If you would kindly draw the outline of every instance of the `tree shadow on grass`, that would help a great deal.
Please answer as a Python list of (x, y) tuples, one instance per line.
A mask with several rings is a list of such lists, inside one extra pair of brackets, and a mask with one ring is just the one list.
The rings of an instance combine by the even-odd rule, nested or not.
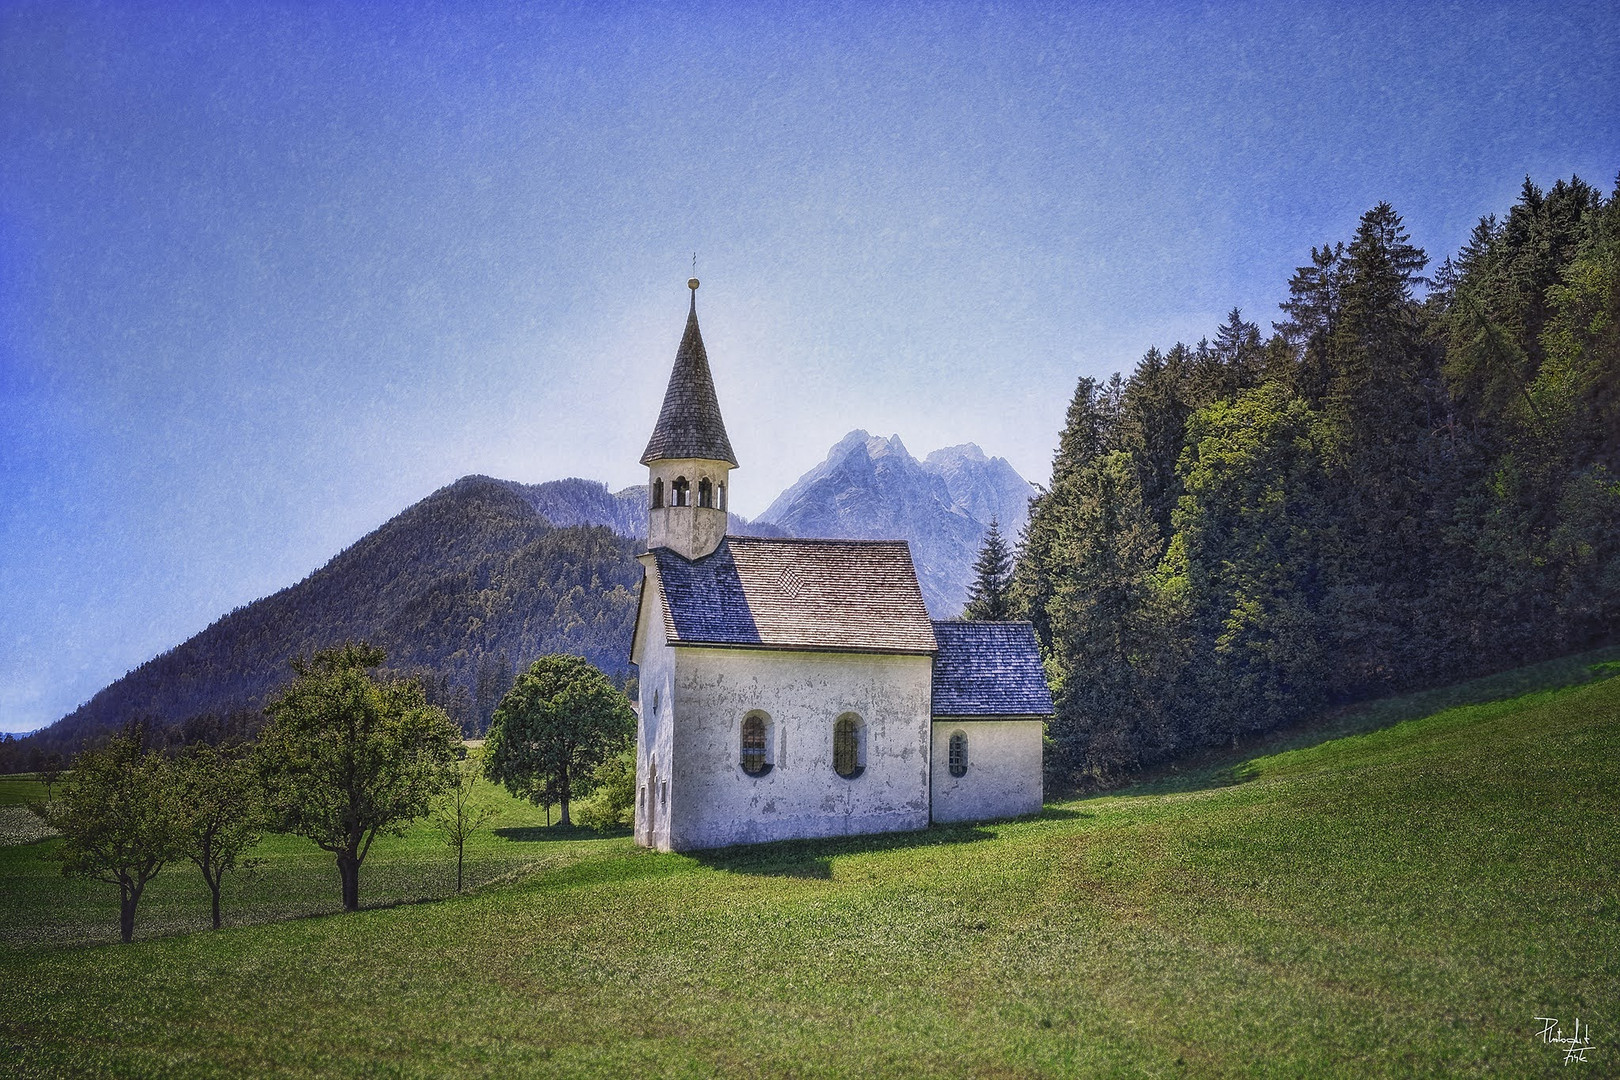
[(688, 857), (709, 868), (753, 876), (789, 877), (830, 880), (833, 859), (840, 856), (932, 846), (971, 843), (994, 838), (995, 834), (978, 824), (934, 825), (922, 830), (840, 837), (747, 844), (685, 853)]
[(631, 836), (632, 830), (627, 827), (617, 827), (605, 830), (597, 830), (575, 825), (564, 826), (560, 825), (545, 826), (504, 827), (491, 830), (492, 834), (508, 841), (524, 843), (541, 842), (554, 842), (607, 839)]
[(1310, 748), (1334, 740), (1369, 733), (1456, 707), (1486, 704), (1532, 693), (1564, 689), (1620, 676), (1620, 646), (1611, 646), (1444, 686), (1348, 705), (1264, 735), (1244, 746), (1201, 751), (1152, 771), (1119, 788), (1082, 794), (1083, 798), (1184, 793), (1233, 786), (1255, 779), (1258, 774), (1246, 768), (1251, 761), (1288, 751)]

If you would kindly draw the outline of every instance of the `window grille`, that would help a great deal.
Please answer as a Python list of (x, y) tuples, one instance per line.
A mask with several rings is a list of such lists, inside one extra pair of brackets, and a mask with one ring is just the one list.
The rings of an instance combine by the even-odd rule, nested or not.
[(949, 753), (948, 758), (950, 776), (959, 778), (965, 776), (967, 769), (967, 741), (965, 733), (959, 731), (952, 734), (949, 741)]
[(847, 713), (835, 722), (833, 744), (834, 769), (839, 776), (849, 779), (859, 776), (863, 770), (861, 741), (862, 731), (858, 718)]
[(743, 720), (741, 746), (741, 766), (749, 776), (761, 776), (771, 768), (767, 758), (767, 730), (765, 720), (760, 715), (749, 715)]

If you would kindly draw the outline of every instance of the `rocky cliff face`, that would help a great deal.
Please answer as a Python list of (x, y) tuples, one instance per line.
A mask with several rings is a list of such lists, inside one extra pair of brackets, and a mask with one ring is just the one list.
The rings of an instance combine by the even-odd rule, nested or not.
[(943, 479), (956, 507), (987, 526), (993, 520), (998, 522), (1002, 534), (1010, 542), (1015, 542), (1027, 521), (1029, 501), (1035, 492), (1034, 487), (1017, 473), (1005, 458), (987, 457), (977, 445), (968, 443), (932, 451), (922, 463), (923, 469)]
[(919, 463), (895, 436), (885, 439), (857, 429), (834, 446), (827, 457), (779, 497), (758, 519), (759, 523), (776, 526), (793, 536), (857, 539), (905, 539), (910, 543), (925, 601), (934, 618), (957, 616), (965, 603), (974, 561), (991, 517), (1000, 518), (1003, 534), (1015, 538), (1026, 516), (1031, 487), (1001, 458), (988, 458), (972, 443), (938, 450)]

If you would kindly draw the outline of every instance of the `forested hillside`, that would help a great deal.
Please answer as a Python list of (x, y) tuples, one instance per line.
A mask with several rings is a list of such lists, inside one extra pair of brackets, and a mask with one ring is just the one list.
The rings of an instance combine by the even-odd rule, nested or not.
[[(629, 675), (628, 647), (641, 571), (634, 557), (642, 542), (615, 534), (603, 524), (555, 527), (534, 508), (558, 497), (556, 485), (527, 486), (468, 476), (422, 500), (342, 552), (304, 581), (242, 608), (103, 689), (91, 701), (31, 740), (46, 748), (76, 749), (82, 740), (138, 716), (206, 728), (217, 723), (253, 725), (254, 719), (230, 714), (255, 708), (289, 677), (289, 658), (347, 640), (364, 639), (387, 650), (389, 668), (421, 674), (437, 701), (470, 730), (482, 725), (520, 666), (547, 652), (581, 654), (618, 679)], [(599, 483), (561, 481), (602, 497), (588, 504), (611, 514), (614, 500)]]
[(1529, 181), (1504, 219), (1482, 219), (1465, 249), (1434, 271), (1387, 203), (1366, 212), (1352, 238), (1317, 247), (1288, 284), (1282, 319), (1266, 334), (1234, 310), (1212, 341), (1149, 350), (1128, 379), (1080, 380), (1059, 442), (1050, 488), (1035, 500), (1016, 572), (1017, 599), (1038, 628), (1057, 687), (1059, 764), (1081, 783), (1096, 783), (1204, 745), (1232, 744), (1331, 704), (1504, 667), (1613, 638), (1620, 630), (1620, 200), (1573, 178), (1542, 192)]

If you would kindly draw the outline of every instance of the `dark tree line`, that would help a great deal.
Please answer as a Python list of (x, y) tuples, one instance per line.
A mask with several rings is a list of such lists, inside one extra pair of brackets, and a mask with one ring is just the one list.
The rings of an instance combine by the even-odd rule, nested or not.
[(1013, 580), (1014, 612), (1032, 619), (1056, 674), (1058, 766), (1079, 783), (1101, 783), (1198, 747), (1234, 744), (1331, 704), (1481, 673), (1612, 639), (1620, 629), (1620, 202), (1573, 178), (1543, 192), (1528, 181), (1506, 220), (1483, 219), (1465, 248), (1424, 279), (1428, 261), (1387, 203), (1366, 212), (1350, 242), (1322, 245), (1294, 275), (1269, 336), (1234, 310), (1212, 340), (1148, 352), (1128, 379), (1081, 380), (1068, 411), (1048, 488), (1034, 500)]

